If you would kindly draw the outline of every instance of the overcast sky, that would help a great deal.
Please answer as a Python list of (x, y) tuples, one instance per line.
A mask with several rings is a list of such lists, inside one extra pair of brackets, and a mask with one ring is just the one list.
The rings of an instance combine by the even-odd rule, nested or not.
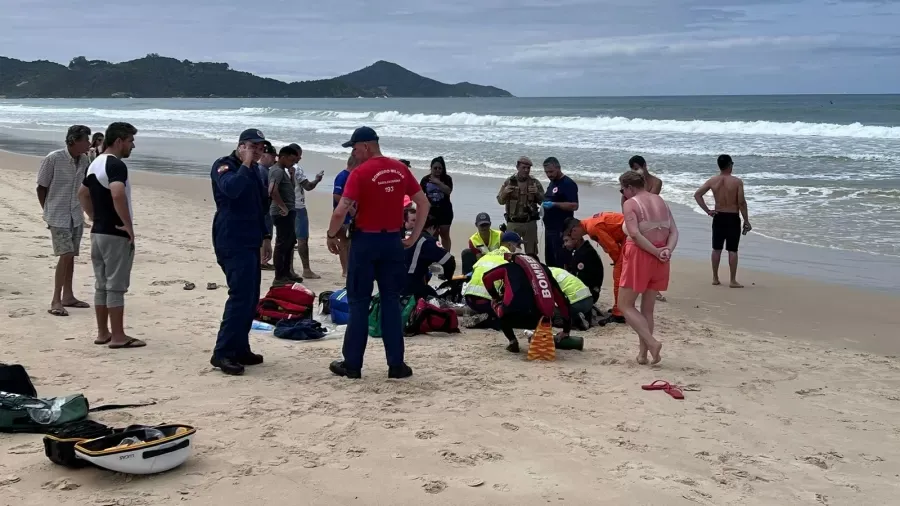
[(285, 80), (303, 80), (333, 76), (352, 71), (382, 59), (392, 61), (421, 74), (446, 82), (468, 81), (499, 86), (519, 96), (816, 93), (900, 93), (900, 0), (442, 0), (345, 0), (330, 2), (271, 0), (154, 0), (150, 2), (73, 2), (69, 0), (0, 0), (4, 20), (0, 36), (0, 55), (28, 60), (46, 59), (63, 63), (78, 55), (115, 62), (137, 58), (152, 52), (181, 59), (228, 62), (233, 68)]

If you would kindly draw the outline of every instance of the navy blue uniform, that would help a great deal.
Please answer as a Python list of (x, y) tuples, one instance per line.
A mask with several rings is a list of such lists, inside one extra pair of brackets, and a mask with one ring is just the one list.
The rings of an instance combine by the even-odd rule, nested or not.
[(268, 213), (268, 198), (256, 164), (251, 167), (244, 166), (234, 151), (231, 155), (215, 160), (211, 170), (212, 191), (217, 210), (214, 217), (212, 229), (213, 244), (218, 264), (225, 274), (229, 290), (213, 356), (218, 359), (239, 357), (250, 352), (249, 335), (260, 295), (261, 274), (260, 269), (260, 249), (266, 233), (265, 217)]
[(413, 295), (417, 298), (422, 298), (436, 296), (436, 292), (427, 284), (427, 276), (431, 265), (438, 264), (443, 267), (446, 280), (452, 278), (455, 270), (455, 259), (451, 254), (438, 245), (437, 240), (431, 235), (423, 231), (420, 237), (412, 247), (405, 250), (407, 273), (407, 278), (405, 288), (401, 294), (405, 296)]
[[(566, 219), (574, 216), (574, 211), (566, 211), (556, 207), (544, 209), (543, 221), (545, 229), (545, 262), (547, 266), (564, 268), (568, 257), (564, 249), (563, 238)], [(578, 203), (578, 186), (572, 179), (564, 175), (557, 180), (550, 181), (545, 194), (545, 201), (567, 203)]]

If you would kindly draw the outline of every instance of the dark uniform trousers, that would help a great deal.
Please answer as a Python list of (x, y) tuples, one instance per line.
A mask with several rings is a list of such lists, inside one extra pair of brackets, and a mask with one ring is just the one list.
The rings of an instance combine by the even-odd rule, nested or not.
[(261, 272), (259, 268), (260, 262), (260, 252), (258, 248), (222, 248), (216, 247), (215, 251), (218, 263), (225, 275), (228, 287), (228, 298), (226, 302), (213, 356), (220, 358), (233, 358), (250, 352), (249, 335), (260, 295)]
[(212, 240), (217, 261), (225, 275), (228, 287), (228, 294), (213, 354), (214, 358), (237, 358), (250, 352), (249, 335), (260, 295), (261, 274), (260, 269), (260, 248), (266, 227), (264, 217), (268, 209), (266, 191), (255, 164), (251, 167), (243, 166), (235, 153), (227, 157), (221, 158), (214, 163), (211, 173), (213, 194), (217, 207), (212, 226)]
[(361, 370), (368, 338), (368, 318), (374, 285), (377, 281), (381, 302), (381, 316), (382, 338), (389, 367), (404, 365), (404, 347), (403, 326), (401, 320), (400, 295), (406, 281), (406, 268), (401, 232), (369, 232), (357, 231), (352, 234), (348, 260), (347, 294), (350, 308), (350, 316), (343, 343), (343, 356), (347, 369)]
[[(564, 268), (567, 262), (567, 258), (563, 240), (564, 231), (545, 228), (545, 264), (550, 267)], [(571, 257), (570, 253), (567, 257)]]
[(291, 209), (287, 215), (283, 216), (272, 216), (275, 229), (275, 244), (273, 254), (273, 263), (276, 279), (285, 279), (289, 278), (293, 271), (292, 269), (294, 246), (296, 242), (296, 210)]

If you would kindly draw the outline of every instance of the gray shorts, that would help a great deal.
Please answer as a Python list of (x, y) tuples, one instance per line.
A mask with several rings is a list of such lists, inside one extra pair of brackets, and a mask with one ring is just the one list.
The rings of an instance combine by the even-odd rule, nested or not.
[(49, 231), (50, 229), (53, 252), (55, 256), (70, 255), (78, 256), (83, 235), (83, 225), (72, 227), (56, 227), (48, 226)]
[(94, 302), (95, 306), (119, 307), (124, 306), (124, 296), (130, 285), (130, 278), (135, 252), (133, 243), (129, 242), (129, 238), (105, 234), (91, 234), (91, 257), (95, 278), (95, 293)]

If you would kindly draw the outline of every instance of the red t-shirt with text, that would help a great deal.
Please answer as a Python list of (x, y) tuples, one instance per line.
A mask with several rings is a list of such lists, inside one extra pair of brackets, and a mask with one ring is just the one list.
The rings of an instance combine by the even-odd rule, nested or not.
[(343, 196), (358, 203), (355, 218), (356, 228), (364, 232), (399, 231), (403, 226), (404, 196), (411, 196), (421, 191), (421, 187), (405, 164), (395, 159), (384, 157), (375, 157), (364, 162), (352, 171), (344, 187)]

